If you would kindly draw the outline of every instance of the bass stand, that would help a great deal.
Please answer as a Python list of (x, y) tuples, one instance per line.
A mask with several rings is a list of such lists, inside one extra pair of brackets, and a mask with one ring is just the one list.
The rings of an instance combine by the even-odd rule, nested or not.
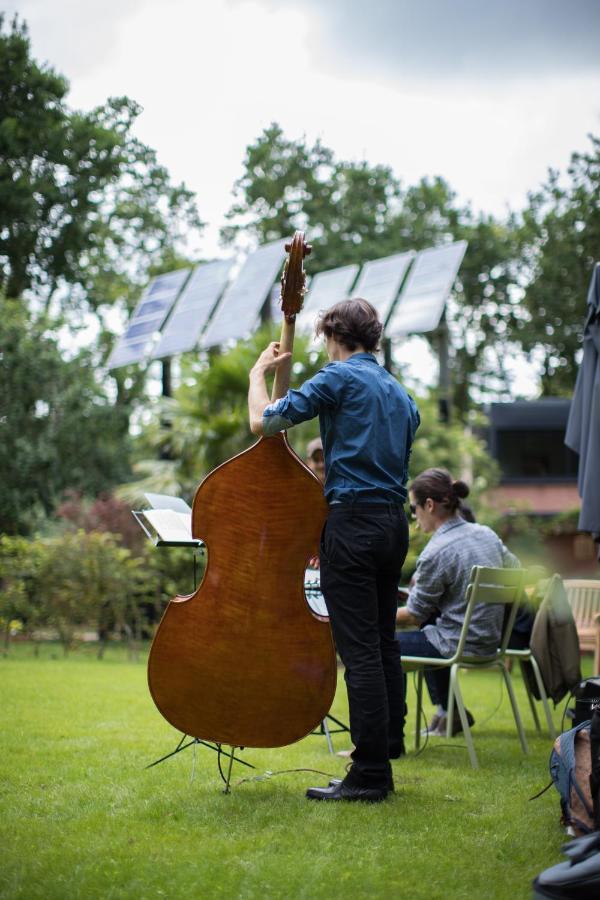
[[(144, 532), (156, 547), (189, 547), (192, 552), (193, 578), (194, 592), (197, 586), (198, 566), (198, 557), (205, 551), (203, 542), (193, 537), (191, 531), (191, 517), (192, 511), (188, 504), (180, 498), (162, 494), (146, 493), (145, 497), (150, 506), (148, 510), (133, 510), (132, 514)], [(224, 751), (221, 743), (212, 743), (194, 737), (184, 744), (188, 735), (184, 734), (175, 750), (147, 765), (146, 769), (156, 766), (191, 746), (202, 745), (218, 753), (218, 766), (221, 777), (225, 783), (224, 793), (229, 794), (232, 768), (234, 760), (254, 770), (253, 765), (235, 755), (235, 747), (231, 753)], [(226, 755), (230, 759), (226, 777), (221, 766), (221, 755)]]
[[(193, 738), (185, 744), (184, 742), (189, 735), (184, 734), (180, 740), (175, 750), (147, 765), (144, 769), (149, 769), (163, 762), (191, 746), (202, 745), (212, 750), (218, 754), (218, 766), (221, 777), (225, 783), (225, 787), (223, 793), (227, 794), (231, 793), (230, 785), (232, 768), (234, 760), (252, 769), (257, 767), (235, 755), (235, 747), (232, 747), (230, 753), (223, 749), (223, 745), (219, 743), (212, 743), (197, 738)], [(226, 777), (224, 774), (221, 765), (221, 756), (223, 755), (229, 758), (229, 763)], [(242, 750), (245, 748), (241, 747), (238, 749)]]
[[(314, 735), (325, 735), (327, 742), (330, 754), (334, 754), (333, 744), (331, 738), (331, 734), (346, 732), (350, 732), (350, 728), (331, 714), (328, 714), (321, 722), (319, 728), (311, 733)], [(331, 728), (327, 720), (331, 720), (338, 728)]]

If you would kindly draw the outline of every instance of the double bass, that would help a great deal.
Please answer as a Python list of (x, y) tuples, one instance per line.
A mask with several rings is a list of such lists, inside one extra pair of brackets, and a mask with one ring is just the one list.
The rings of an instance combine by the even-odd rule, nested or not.
[[(208, 558), (202, 582), (192, 594), (171, 599), (154, 637), (148, 663), (148, 685), (157, 708), (174, 727), (193, 738), (236, 747), (277, 747), (293, 743), (310, 733), (328, 713), (336, 688), (336, 659), (328, 620), (313, 613), (304, 596), (304, 574), (309, 559), (318, 553), (318, 545), (327, 510), (320, 482), (296, 455), (283, 432), (273, 437), (261, 437), (254, 445), (219, 466), (204, 478), (195, 495), (192, 512), (192, 534), (206, 543)], [(280, 344), (281, 352), (292, 349), (295, 318), (302, 306), (305, 278), (302, 259), (310, 252), (302, 232), (294, 233), (282, 277), (281, 303), (284, 316)], [(285, 395), (291, 362), (286, 372), (276, 371), (273, 398)]]

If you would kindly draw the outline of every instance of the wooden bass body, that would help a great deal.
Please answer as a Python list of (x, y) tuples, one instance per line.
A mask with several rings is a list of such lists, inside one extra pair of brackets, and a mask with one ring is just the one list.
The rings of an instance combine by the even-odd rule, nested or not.
[(291, 449), (284, 434), (265, 438), (211, 472), (199, 486), (193, 503), (192, 534), (207, 543), (208, 559), (202, 583), (192, 595), (173, 598), (166, 610), (151, 647), (148, 668), (149, 689), (160, 712), (176, 729), (196, 738), (242, 747), (279, 747), (297, 741), (315, 728), (329, 711), (336, 688), (336, 661), (329, 623), (312, 613), (304, 596), (304, 574), (309, 558), (318, 553), (319, 541), (327, 510), (320, 483)]

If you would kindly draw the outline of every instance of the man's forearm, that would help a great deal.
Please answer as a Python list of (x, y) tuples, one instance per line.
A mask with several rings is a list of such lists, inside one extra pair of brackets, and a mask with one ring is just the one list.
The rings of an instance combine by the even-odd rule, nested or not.
[(263, 415), (265, 408), (269, 405), (270, 401), (267, 391), (265, 373), (261, 368), (254, 367), (250, 373), (249, 380), (248, 403), (250, 428), (252, 433), (258, 435), (263, 434)]
[(399, 628), (403, 628), (420, 625), (421, 620), (416, 618), (405, 606), (398, 608), (396, 618), (396, 623)]

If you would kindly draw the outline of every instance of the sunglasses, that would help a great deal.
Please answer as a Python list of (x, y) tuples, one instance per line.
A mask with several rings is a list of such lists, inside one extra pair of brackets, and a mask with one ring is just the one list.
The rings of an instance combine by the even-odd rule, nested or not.
[(416, 505), (411, 503), (410, 505), (409, 503), (409, 509), (412, 516), (415, 516), (416, 512)]

